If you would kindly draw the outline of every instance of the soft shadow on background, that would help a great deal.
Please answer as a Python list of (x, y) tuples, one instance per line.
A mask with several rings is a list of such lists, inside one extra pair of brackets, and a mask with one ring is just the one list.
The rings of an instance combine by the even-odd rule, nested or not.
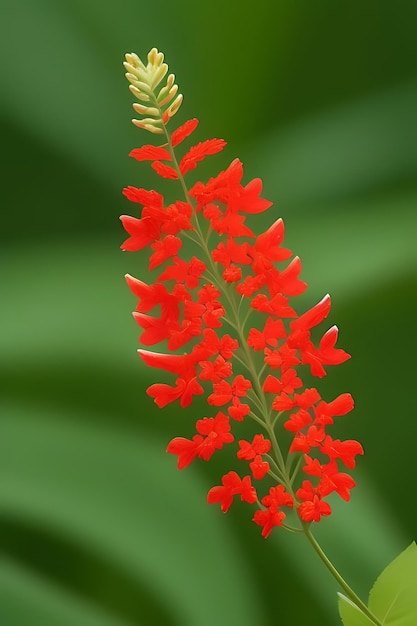
[(173, 435), (192, 436), (195, 419), (206, 413), (204, 402), (181, 412), (174, 406), (160, 412), (143, 392), (159, 373), (146, 370), (136, 355), (138, 329), (129, 315), (135, 304), (124, 283), (123, 274), (142, 275), (141, 256), (120, 253), (119, 246), (124, 236), (117, 216), (133, 209), (120, 193), (125, 184), (152, 187), (160, 183), (146, 166), (131, 162), (127, 152), (150, 139), (130, 124), (132, 99), (121, 66), (125, 52), (136, 51), (142, 58), (153, 45), (162, 50), (186, 98), (177, 122), (196, 116), (201, 121), (196, 140), (225, 137), (229, 147), (199, 170), (200, 176), (214, 175), (237, 155), (245, 162), (246, 180), (262, 175), (265, 195), (275, 204), (262, 218), (264, 226), (281, 215), (286, 223), (288, 246), (301, 257), (309, 288), (298, 308), (309, 307), (329, 291), (335, 304), (328, 324), (340, 325), (340, 345), (354, 356), (319, 384), (325, 399), (350, 390), (356, 399), (356, 412), (337, 423), (337, 437), (361, 439), (367, 452), (354, 476), (359, 484), (350, 504), (335, 502), (335, 513), (316, 530), (332, 558), (364, 598), (382, 567), (416, 537), (415, 474), (414, 459), (417, 428), (414, 399), (416, 338), (417, 126), (416, 3), (377, 0), (336, 3), (326, 0), (171, 2), (64, 0), (2, 0), (0, 37), (2, 166), (1, 293), (0, 543), (0, 622), (6, 626), (171, 626), (337, 624), (335, 586), (302, 539), (276, 531), (266, 542), (251, 520), (250, 506), (238, 504), (225, 516), (205, 503), (205, 495), (231, 462), (228, 452), (179, 472), (164, 448)]

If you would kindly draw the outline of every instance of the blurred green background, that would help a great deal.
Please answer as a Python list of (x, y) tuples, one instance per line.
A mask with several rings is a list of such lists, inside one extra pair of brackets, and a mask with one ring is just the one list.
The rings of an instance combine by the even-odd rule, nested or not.
[(286, 220), (287, 244), (304, 262), (303, 278), (311, 285), (298, 308), (309, 307), (329, 291), (335, 304), (328, 324), (339, 323), (340, 345), (354, 356), (319, 384), (325, 399), (350, 390), (356, 399), (356, 412), (338, 422), (334, 436), (361, 439), (367, 452), (355, 474), (358, 484), (350, 504), (335, 502), (335, 514), (316, 529), (325, 549), (363, 598), (383, 566), (416, 537), (415, 472), (416, 411), (414, 402), (416, 337), (417, 132), (416, 3), (411, 1), (356, 0), (346, 3), (323, 0), (243, 0), (179, 1), (2, 0), (0, 22), (2, 175), (1, 281), (0, 560), (0, 625), (5, 626), (210, 626), (337, 625), (336, 586), (303, 539), (276, 531), (266, 542), (251, 520), (251, 507), (237, 503), (226, 516), (205, 504), (205, 494), (232, 462), (227, 451), (181, 472), (163, 450), (175, 435), (192, 436), (195, 419), (207, 413), (203, 402), (181, 412), (174, 406), (160, 412), (143, 392), (159, 372), (146, 370), (136, 354), (138, 328), (129, 315), (136, 303), (124, 284), (124, 272), (143, 277), (142, 257), (119, 252), (124, 235), (117, 216), (134, 209), (120, 193), (126, 184), (149, 187), (159, 184), (147, 166), (132, 162), (127, 152), (150, 139), (131, 125), (131, 99), (121, 65), (125, 52), (135, 51), (143, 58), (153, 45), (162, 50), (186, 98), (177, 122), (196, 116), (202, 121), (195, 138), (225, 137), (229, 147), (200, 170), (202, 176), (214, 175), (237, 155), (245, 162), (246, 180), (262, 175), (265, 195), (276, 204), (263, 219), (265, 225), (280, 215)]

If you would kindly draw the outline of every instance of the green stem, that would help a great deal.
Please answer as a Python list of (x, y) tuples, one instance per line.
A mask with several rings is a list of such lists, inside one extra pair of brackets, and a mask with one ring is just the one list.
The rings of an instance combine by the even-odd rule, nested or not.
[(366, 605), (352, 589), (344, 579), (329, 559), (309, 529), (309, 525), (303, 522), (303, 531), (310, 544), (313, 548), (321, 560), (344, 591), (349, 599), (353, 602), (360, 611), (368, 617), (375, 626), (382, 626), (382, 624), (379, 620), (369, 609)]

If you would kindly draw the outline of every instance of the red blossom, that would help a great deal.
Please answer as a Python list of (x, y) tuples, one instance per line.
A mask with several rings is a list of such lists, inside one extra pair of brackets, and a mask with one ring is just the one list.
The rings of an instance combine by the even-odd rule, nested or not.
[(159, 225), (149, 218), (138, 219), (130, 216), (123, 215), (119, 218), (122, 222), (123, 226), (130, 236), (130, 237), (123, 242), (120, 247), (126, 251), (139, 251), (153, 242), (158, 240), (160, 235), (160, 229)]
[(225, 244), (222, 240), (211, 253), (212, 259), (216, 262), (220, 263), (226, 268), (230, 266), (232, 262), (240, 264), (248, 264), (251, 260), (248, 254), (249, 244), (245, 243), (239, 244), (230, 237), (229, 237)]
[(164, 285), (158, 284), (153, 284), (149, 285), (126, 273), (125, 278), (127, 283), (132, 293), (140, 300), (135, 310), (142, 312), (147, 312), (151, 310), (156, 306), (159, 305), (163, 306), (166, 301), (172, 298)]
[(301, 519), (306, 522), (319, 522), (322, 516), (329, 516), (332, 510), (329, 504), (325, 501), (321, 499), (318, 495), (314, 495), (311, 500), (307, 500), (300, 504), (298, 509), (298, 513)]
[(293, 366), (298, 364), (300, 361), (295, 355), (297, 350), (289, 348), (287, 344), (283, 344), (280, 348), (276, 350), (272, 350), (266, 347), (264, 351), (265, 356), (264, 361), (268, 365), (273, 369), (281, 368), (282, 372)]
[(210, 395), (207, 400), (208, 404), (215, 406), (221, 406), (237, 398), (246, 396), (246, 391), (252, 387), (252, 383), (239, 374), (231, 383), (223, 380), (213, 385), (213, 394)]
[(234, 440), (230, 426), (229, 419), (224, 413), (220, 412), (213, 418), (204, 418), (197, 421), (196, 427), (199, 434), (195, 435), (191, 440), (179, 437), (175, 438), (168, 444), (167, 452), (178, 455), (178, 468), (183, 469), (188, 465), (197, 457), (206, 461), (210, 459), (216, 450), (220, 450), (224, 444), (232, 443)]
[(292, 394), (296, 388), (302, 387), (302, 380), (298, 377), (295, 369), (288, 369), (283, 371), (282, 375), (280, 379), (272, 375), (268, 375), (264, 382), (263, 387), (263, 391), (273, 393), (279, 393)]
[(251, 307), (257, 310), (257, 311), (283, 318), (287, 318), (298, 317), (294, 309), (288, 305), (288, 298), (278, 293), (274, 297), (270, 298), (264, 294), (259, 294), (252, 299), (251, 303)]
[(223, 272), (222, 276), (226, 283), (232, 283), (236, 282), (240, 280), (242, 276), (242, 270), (238, 267), (232, 264), (230, 264)]
[(262, 434), (258, 434), (254, 436), (252, 443), (245, 440), (240, 440), (239, 443), (240, 449), (237, 454), (237, 458), (245, 460), (252, 460), (258, 455), (266, 454), (270, 451), (271, 447), (271, 443), (267, 438), (266, 440)]
[(342, 416), (351, 411), (354, 407), (354, 402), (350, 393), (340, 394), (336, 399), (329, 403), (322, 401), (315, 408), (315, 423), (325, 425), (333, 424), (334, 422), (333, 417), (338, 416)]
[(174, 387), (166, 384), (157, 383), (150, 386), (147, 390), (148, 395), (154, 398), (155, 403), (161, 408), (174, 401), (179, 399), (182, 407), (188, 406), (192, 401), (192, 396), (204, 394), (204, 389), (197, 380), (196, 364), (200, 359), (198, 352), (185, 355), (160, 354), (143, 350), (138, 350), (139, 355), (148, 366), (162, 369), (178, 375)]
[(262, 533), (262, 537), (267, 538), (271, 532), (274, 527), (278, 526), (282, 526), (282, 523), (286, 516), (284, 512), (276, 510), (270, 509), (263, 510), (257, 510), (254, 515), (253, 520), (258, 525), (263, 527)]
[(343, 441), (337, 440), (333, 440), (328, 434), (320, 447), (320, 451), (331, 459), (340, 459), (348, 468), (352, 469), (356, 466), (355, 456), (365, 454), (360, 443), (354, 440), (347, 440)]
[(286, 506), (293, 509), (294, 504), (294, 500), (293, 496), (286, 491), (283, 485), (281, 484), (270, 488), (269, 494), (262, 499), (262, 504), (267, 507), (273, 507)]
[(285, 260), (291, 257), (292, 253), (290, 250), (280, 247), (284, 238), (284, 221), (280, 218), (273, 223), (266, 232), (258, 236), (256, 242), (252, 248), (251, 255), (255, 264), (266, 264), (267, 267), (271, 267), (272, 263)]
[(260, 455), (256, 455), (253, 461), (249, 465), (254, 479), (258, 480), (262, 480), (268, 472), (270, 468), (269, 462), (263, 460)]
[(154, 269), (170, 258), (175, 257), (178, 253), (182, 245), (182, 241), (177, 237), (172, 235), (168, 235), (160, 240), (154, 242), (150, 247), (155, 251), (150, 257), (149, 267), (150, 271)]
[(197, 435), (191, 440), (181, 437), (174, 438), (168, 445), (167, 452), (178, 456), (178, 469), (183, 469), (189, 465), (196, 457), (198, 453), (198, 447), (203, 442), (203, 438), (201, 435)]
[(188, 202), (177, 201), (176, 202), (168, 206), (165, 212), (164, 219), (161, 229), (162, 232), (166, 234), (170, 234), (174, 235), (183, 230), (193, 230), (194, 228), (190, 220), (192, 216), (192, 207)]
[(212, 329), (207, 329), (203, 331), (203, 340), (200, 345), (202, 348), (207, 350), (209, 355), (220, 354), (223, 358), (227, 360), (232, 358), (238, 346), (238, 341), (230, 336), (228, 333), (219, 338), (215, 331)]
[(322, 377), (326, 375), (326, 372), (323, 366), (326, 365), (335, 365), (343, 363), (350, 358), (350, 355), (343, 350), (334, 347), (338, 336), (338, 330), (337, 326), (334, 326), (329, 329), (321, 339), (318, 350), (315, 348), (313, 344), (310, 344), (308, 349), (302, 352), (302, 363), (310, 365), (312, 375)]
[[(290, 415), (290, 419), (284, 422), (284, 428), (290, 431), (297, 433), (307, 426), (312, 423), (313, 420), (310, 413), (303, 409), (299, 409), (297, 412)], [(276, 410), (273, 402), (272, 408)], [(311, 445), (310, 443), (306, 444), (307, 445)], [(298, 445), (302, 445), (301, 443)]]
[(254, 503), (257, 498), (255, 488), (252, 486), (250, 476), (245, 476), (242, 480), (235, 471), (231, 471), (222, 478), (222, 486), (217, 486), (210, 489), (207, 498), (208, 503), (221, 503), (221, 509), (225, 514), (233, 502), (234, 495), (240, 495), (242, 501), (250, 503)]
[[(323, 428), (319, 428), (315, 425), (311, 425), (308, 429), (306, 433), (299, 431), (294, 438), (291, 444), (290, 448), (290, 452), (302, 452), (309, 453), (312, 447), (317, 447), (321, 445), (325, 437), (325, 432)], [(286, 422), (284, 427), (288, 428), (288, 424), (291, 422)], [(301, 415), (306, 415), (307, 411)]]
[(238, 399), (234, 398), (232, 405), (227, 408), (228, 412), (231, 418), (237, 421), (243, 421), (244, 417), (250, 414), (250, 406), (247, 404), (242, 404)]
[(262, 331), (255, 328), (250, 328), (248, 335), (248, 345), (257, 351), (264, 349), (267, 345), (272, 346), (278, 346), (278, 339), (286, 337), (286, 332), (284, 324), (281, 319), (275, 319), (269, 316)]
[(298, 513), (301, 519), (306, 522), (319, 522), (322, 516), (327, 516), (331, 514), (331, 508), (329, 504), (321, 498), (317, 491), (309, 480), (304, 480), (301, 488), (296, 491), (296, 497), (303, 501), (298, 508)]
[(337, 463), (333, 461), (323, 467), (323, 474), (319, 486), (319, 490), (322, 497), (329, 495), (331, 493), (336, 492), (343, 500), (348, 501), (350, 500), (350, 490), (355, 487), (356, 483), (352, 477), (346, 473), (338, 471)]
[(190, 290), (198, 287), (200, 278), (206, 269), (206, 265), (202, 261), (193, 256), (189, 263), (180, 258), (177, 257), (173, 259), (173, 265), (167, 266), (163, 272), (158, 277), (157, 281), (168, 281), (172, 280), (176, 282), (176, 284), (185, 284)]
[(320, 396), (316, 388), (306, 388), (302, 393), (294, 395), (294, 400), (295, 406), (305, 409), (309, 409), (320, 400)]
[(206, 360), (207, 361), (200, 361), (199, 364), (202, 369), (199, 375), (200, 380), (210, 381), (214, 383), (220, 382), (222, 379), (230, 377), (232, 374), (232, 364), (224, 359), (221, 355), (218, 355), (214, 361), (214, 362)]

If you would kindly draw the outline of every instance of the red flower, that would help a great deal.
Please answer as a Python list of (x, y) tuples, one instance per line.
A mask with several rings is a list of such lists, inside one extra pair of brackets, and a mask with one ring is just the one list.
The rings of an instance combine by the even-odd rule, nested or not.
[(232, 364), (224, 359), (221, 355), (218, 355), (214, 361), (200, 361), (199, 364), (202, 369), (199, 375), (200, 380), (210, 381), (214, 383), (220, 382), (222, 379), (230, 377), (232, 374)]
[(221, 406), (230, 402), (237, 398), (246, 396), (246, 392), (252, 385), (250, 381), (246, 379), (241, 375), (237, 375), (231, 384), (224, 380), (223, 380), (213, 385), (214, 393), (210, 395), (207, 401), (210, 405), (217, 406)]
[(183, 469), (188, 465), (197, 457), (207, 461), (209, 460), (216, 450), (220, 450), (224, 444), (230, 443), (234, 441), (230, 426), (229, 419), (224, 413), (220, 412), (213, 418), (205, 418), (198, 420), (196, 426), (199, 434), (194, 436), (192, 440), (179, 437), (175, 438), (168, 444), (167, 452), (178, 455), (178, 468)]
[(296, 388), (302, 387), (302, 380), (298, 377), (295, 369), (288, 369), (282, 372), (281, 380), (272, 375), (268, 375), (264, 382), (263, 387), (263, 391), (267, 392), (278, 393), (292, 394)]
[(128, 251), (137, 251), (142, 249), (156, 240), (158, 240), (160, 235), (160, 227), (150, 218), (137, 219), (123, 214), (120, 218), (125, 229), (130, 236), (121, 245), (121, 249)]
[(267, 473), (269, 472), (270, 466), (267, 461), (263, 461), (261, 455), (256, 455), (253, 461), (249, 465), (252, 472), (253, 476), (256, 480), (262, 480)]
[(258, 455), (266, 454), (270, 451), (271, 447), (271, 442), (264, 438), (263, 434), (259, 434), (254, 436), (252, 443), (250, 443), (245, 440), (240, 440), (239, 443), (240, 449), (237, 454), (238, 459), (251, 460)]
[(301, 519), (306, 522), (313, 522), (311, 521), (319, 522), (322, 516), (329, 516), (331, 513), (331, 508), (329, 504), (325, 501), (321, 499), (318, 495), (313, 495), (311, 500), (307, 500), (300, 504), (298, 509), (298, 513)]
[(343, 350), (334, 348), (338, 335), (338, 328), (334, 326), (327, 331), (320, 341), (319, 347), (317, 350), (310, 342), (308, 349), (302, 352), (302, 363), (310, 365), (312, 375), (322, 377), (326, 375), (326, 372), (323, 365), (336, 365), (344, 362), (350, 358), (350, 355)]
[(226, 513), (233, 501), (234, 495), (240, 495), (242, 501), (253, 503), (256, 501), (257, 497), (255, 489), (252, 485), (250, 477), (246, 475), (242, 480), (235, 471), (231, 471), (222, 478), (222, 486), (217, 486), (210, 489), (207, 498), (208, 503), (220, 503), (222, 511)]
[(352, 469), (356, 466), (355, 456), (364, 454), (363, 448), (360, 443), (354, 440), (345, 440), (347, 441), (333, 440), (328, 434), (320, 447), (320, 451), (331, 459), (340, 459), (348, 468)]
[(271, 488), (270, 487), (269, 494), (262, 499), (262, 504), (267, 507), (273, 507), (286, 506), (293, 509), (294, 504), (294, 500), (292, 495), (285, 491), (284, 485), (279, 485)]
[(248, 345), (256, 351), (265, 349), (267, 345), (272, 346), (278, 346), (278, 339), (286, 337), (286, 331), (282, 320), (268, 317), (262, 332), (255, 328), (250, 328), (248, 335)]
[(167, 371), (178, 375), (176, 380), (175, 387), (166, 384), (158, 383), (151, 385), (147, 390), (148, 395), (154, 398), (155, 403), (161, 408), (174, 401), (179, 398), (182, 407), (188, 406), (192, 401), (192, 396), (204, 393), (204, 388), (197, 382), (196, 363), (200, 360), (198, 352), (182, 356), (178, 355), (160, 354), (143, 350), (138, 350), (139, 354), (147, 365), (163, 369)]
[(264, 538), (267, 538), (275, 526), (282, 526), (282, 523), (286, 516), (284, 512), (276, 510), (270, 509), (266, 509), (264, 510), (257, 510), (254, 515), (253, 520), (258, 525), (263, 527), (262, 533), (261, 533)]
[(331, 514), (331, 507), (326, 501), (322, 500), (320, 496), (314, 488), (310, 481), (307, 480), (303, 482), (302, 488), (297, 490), (296, 495), (299, 499), (303, 500), (298, 509), (298, 513), (301, 519), (306, 522), (319, 522), (322, 516), (327, 516)]
[(202, 261), (195, 257), (192, 257), (188, 263), (182, 259), (175, 257), (173, 260), (173, 264), (166, 267), (163, 273), (158, 276), (158, 281), (163, 282), (173, 280), (178, 284), (185, 284), (187, 288), (192, 289), (198, 287), (202, 275), (206, 269), (206, 265)]

